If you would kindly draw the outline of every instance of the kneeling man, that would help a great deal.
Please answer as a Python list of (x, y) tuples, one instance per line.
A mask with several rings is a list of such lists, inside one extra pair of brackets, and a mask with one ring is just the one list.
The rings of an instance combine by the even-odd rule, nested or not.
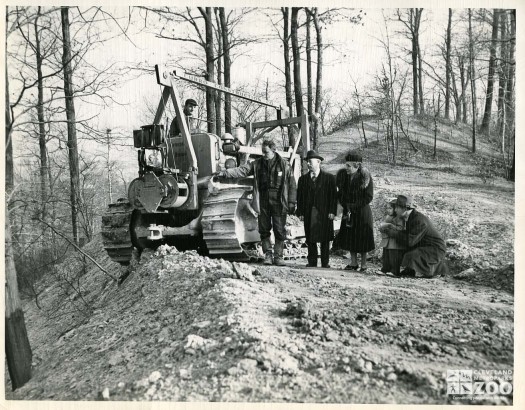
[(402, 261), (401, 266), (405, 267), (400, 276), (430, 277), (439, 276), (448, 272), (448, 270), (445, 259), (446, 245), (441, 236), (426, 216), (414, 209), (411, 197), (406, 195), (398, 195), (395, 206), (396, 215), (401, 215), (406, 221), (406, 226), (405, 230), (399, 231), (392, 229), (388, 229), (388, 235), (395, 238), (408, 247), (407, 251), (404, 255)]
[(310, 150), (307, 154), (306, 159), (309, 172), (303, 175), (299, 178), (297, 191), (297, 210), (296, 214), (304, 220), (304, 226), (308, 251), (308, 262), (307, 267), (316, 267), (318, 258), (317, 243), (321, 243), (321, 265), (325, 268), (329, 268), (329, 242), (333, 239), (334, 235), (333, 220), (337, 211), (337, 194), (335, 180), (334, 176), (320, 169), (320, 164), (323, 159), (316, 151)]

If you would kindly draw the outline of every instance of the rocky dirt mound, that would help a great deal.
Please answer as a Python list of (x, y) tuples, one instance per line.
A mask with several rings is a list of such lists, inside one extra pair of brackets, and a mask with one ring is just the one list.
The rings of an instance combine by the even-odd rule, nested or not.
[[(9, 399), (218, 401), (331, 402), (374, 403), (447, 403), (444, 376), (447, 369), (457, 367), (503, 369), (512, 368), (513, 354), (512, 297), (490, 290), (481, 292), (464, 284), (406, 279), (396, 279), (335, 270), (304, 270), (292, 265), (281, 268), (231, 263), (199, 256), (194, 252), (179, 252), (165, 245), (156, 251), (146, 251), (122, 285), (97, 286), (99, 299), (94, 300), (91, 316), (64, 333), (63, 327), (50, 325), (47, 332), (28, 325), (35, 356), (34, 377), (27, 385), (13, 393), (6, 389)], [(42, 322), (42, 312), (27, 306), (28, 324)], [(488, 403), (512, 403), (512, 395), (502, 398), (484, 400)], [(79, 277), (80, 283), (93, 279)], [(93, 269), (87, 273), (100, 277)]]

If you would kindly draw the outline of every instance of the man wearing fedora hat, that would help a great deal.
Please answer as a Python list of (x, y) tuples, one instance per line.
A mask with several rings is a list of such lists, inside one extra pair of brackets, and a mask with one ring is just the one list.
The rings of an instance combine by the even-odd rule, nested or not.
[(334, 235), (333, 220), (337, 211), (337, 192), (334, 176), (320, 169), (320, 164), (323, 159), (316, 151), (312, 150), (307, 152), (306, 160), (309, 172), (301, 176), (298, 181), (297, 200), (297, 208), (296, 215), (300, 217), (304, 220), (304, 226), (308, 251), (308, 262), (307, 267), (316, 267), (318, 258), (317, 243), (321, 244), (321, 266), (325, 268), (329, 268), (329, 242), (333, 239)]
[(431, 277), (438, 276), (446, 273), (448, 270), (445, 259), (446, 245), (444, 240), (428, 218), (424, 215), (416, 210), (412, 198), (408, 195), (398, 195), (396, 202), (396, 214), (401, 215), (406, 221), (405, 230), (399, 231), (392, 228), (387, 230), (388, 235), (395, 238), (408, 248), (402, 259), (401, 265), (405, 267), (400, 276)]

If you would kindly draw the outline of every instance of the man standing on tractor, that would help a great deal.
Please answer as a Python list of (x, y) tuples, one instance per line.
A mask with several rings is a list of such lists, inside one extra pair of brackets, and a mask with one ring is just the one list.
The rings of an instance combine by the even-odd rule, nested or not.
[[(271, 140), (264, 140), (262, 144), (263, 157), (235, 168), (230, 168), (217, 173), (217, 177), (232, 178), (240, 178), (254, 175), (253, 186), (253, 200), (252, 207), (258, 215), (258, 228), (265, 257), (264, 264), (282, 266), (286, 265), (283, 258), (284, 241), (286, 237), (286, 230), (285, 230), (287, 214), (294, 214), (296, 207), (296, 198), (297, 188), (292, 169), (287, 161), (276, 152), (276, 144)], [(270, 238), (272, 227), (275, 239), (275, 245), (273, 251)]]
[[(188, 127), (191, 133), (192, 123), (191, 119), (193, 115), (194, 108), (198, 105), (196, 101), (190, 98), (186, 100), (184, 105), (183, 112), (185, 116), (184, 120), (187, 121)], [(177, 118), (174, 118), (170, 126), (170, 137), (174, 137), (180, 134), (181, 130), (177, 122)]]

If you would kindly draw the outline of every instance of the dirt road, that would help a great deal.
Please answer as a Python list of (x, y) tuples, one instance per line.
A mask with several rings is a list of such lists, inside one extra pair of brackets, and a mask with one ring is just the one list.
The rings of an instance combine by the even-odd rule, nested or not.
[[(402, 279), (377, 275), (380, 251), (373, 254), (368, 274), (341, 270), (349, 261), (332, 255), (332, 269), (305, 269), (303, 261), (286, 266), (238, 265), (165, 249), (155, 256), (147, 252), (121, 287), (111, 282), (93, 264), (84, 269), (78, 261), (68, 259), (58, 271), (79, 287), (65, 291), (58, 282), (42, 283), (38, 309), (34, 301), (26, 301), (24, 312), (34, 356), (34, 376), (27, 385), (13, 393), (6, 374), (6, 399), (45, 400), (126, 400), (290, 402), (465, 404), (464, 395), (447, 394), (447, 370), (512, 371), (514, 355), (514, 185), (500, 179), (485, 184), (477, 175), (476, 165), (466, 150), (458, 150), (448, 163), (444, 152), (437, 161), (422, 151), (395, 168), (383, 162), (381, 147), (366, 150), (366, 164), (373, 174), (375, 191), (372, 206), (376, 226), (382, 218), (386, 199), (399, 193), (412, 193), (421, 211), (430, 217), (447, 242), (447, 258), (451, 271), (450, 276), (433, 279)], [(350, 147), (344, 133), (329, 136), (331, 143), (325, 145), (325, 168), (333, 172), (342, 166), (337, 156)], [(117, 276), (120, 268), (109, 260), (98, 238), (84, 248), (86, 252)], [(476, 395), (474, 403), (511, 404), (514, 398), (511, 392), (497, 395)], [(501, 388), (506, 381), (498, 375), (495, 388)]]

